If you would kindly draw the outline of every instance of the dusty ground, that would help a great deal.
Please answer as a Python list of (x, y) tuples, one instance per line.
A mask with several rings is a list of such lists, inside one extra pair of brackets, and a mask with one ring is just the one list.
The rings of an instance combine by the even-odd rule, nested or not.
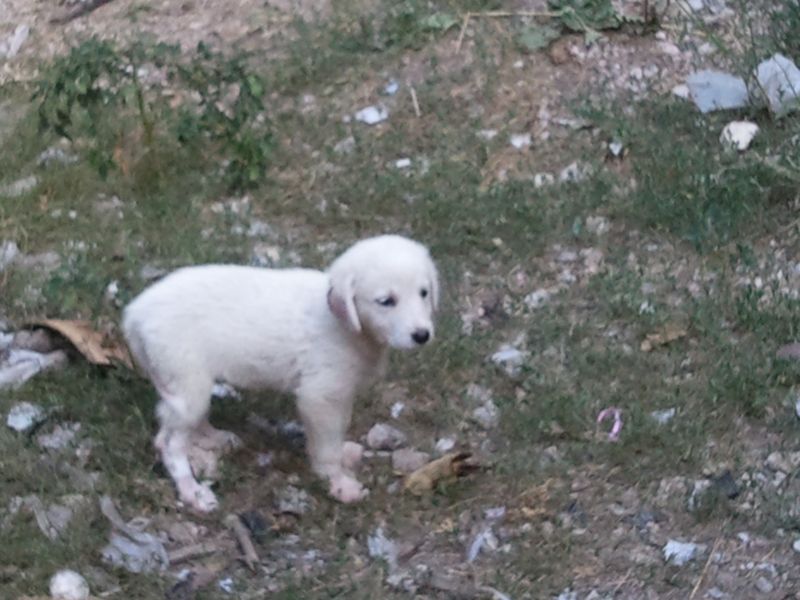
[[(16, 57), (0, 61), (0, 184), (36, 174), (35, 186), (15, 197), (5, 191), (0, 206), (0, 242), (20, 248), (14, 260), (0, 260), (1, 331), (14, 332), (36, 317), (84, 318), (112, 331), (123, 303), (166, 268), (207, 261), (322, 266), (357, 237), (384, 231), (409, 233), (429, 244), (442, 269), (446, 293), (437, 343), (418, 354), (397, 356), (389, 377), (359, 404), (351, 431), (362, 439), (376, 422), (387, 422), (407, 434), (407, 445), (436, 456), (446, 438), (484, 467), (419, 499), (401, 491), (387, 451), (368, 457), (361, 477), (373, 492), (359, 507), (334, 504), (307, 469), (289, 400), (266, 393), (216, 401), (212, 421), (241, 435), (245, 448), (224, 459), (216, 489), (223, 505), (219, 514), (200, 518), (181, 510), (152, 450), (154, 392), (131, 371), (90, 367), (80, 358), (0, 394), (3, 415), (25, 400), (49, 409), (49, 417), (33, 432), (0, 431), (1, 596), (45, 595), (50, 575), (64, 567), (83, 573), (96, 596), (115, 598), (614, 598), (794, 598), (800, 588), (797, 419), (795, 408), (798, 364), (775, 353), (797, 337), (800, 265), (797, 261), (797, 117), (778, 120), (759, 108), (704, 115), (670, 91), (694, 69), (714, 64), (742, 74), (771, 47), (766, 15), (792, 3), (765, 3), (755, 24), (738, 3), (655, 4), (658, 21), (640, 22), (648, 3), (618, 3), (628, 22), (588, 44), (583, 33), (565, 31), (541, 50), (526, 49), (519, 36), (549, 21), (522, 13), (548, 10), (541, 2), (317, 3), (151, 3), (117, 0), (65, 25), (48, 23), (71, 5), (0, 0), (0, 40), (24, 22), (32, 30)], [(277, 143), (265, 182), (246, 193), (227, 193), (195, 159), (169, 155), (169, 170), (119, 167), (104, 179), (91, 170), (80, 138), (69, 144), (38, 132), (28, 93), (49, 60), (92, 34), (125, 42), (148, 36), (178, 45), (187, 57), (201, 40), (228, 53), (251, 52), (250, 63), (268, 82), (266, 116)], [(167, 570), (138, 575), (101, 559), (111, 526), (98, 509), (100, 496), (108, 494), (126, 521), (137, 516), (173, 558)], [(750, 151), (732, 155), (719, 144), (720, 129), (733, 118), (752, 118), (763, 128)], [(224, 518), (239, 514), (254, 540), (259, 562), (248, 569)], [(39, 153), (55, 144), (80, 157), (73, 165), (37, 166)], [(621, 409), (621, 438), (611, 442), (596, 417), (609, 406)], [(355, 111), (380, 102), (390, 115), (375, 126), (354, 120)], [(74, 437), (54, 449), (43, 436), (80, 422)], [(452, 13), (455, 26), (425, 30), (425, 17)], [(677, 542), (694, 544), (684, 565), (665, 555)], [(67, 512), (73, 517), (48, 538), (47, 521)], [(114, 147), (134, 157), (135, 132)]]

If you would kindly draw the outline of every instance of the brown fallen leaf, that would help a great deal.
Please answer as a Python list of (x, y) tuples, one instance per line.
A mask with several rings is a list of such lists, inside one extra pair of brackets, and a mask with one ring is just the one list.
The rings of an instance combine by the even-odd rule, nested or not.
[(29, 326), (46, 328), (58, 333), (68, 340), (88, 362), (98, 365), (111, 366), (115, 363), (121, 363), (129, 368), (133, 369), (133, 364), (129, 353), (124, 343), (112, 340), (105, 334), (96, 330), (87, 321), (75, 320), (45, 319), (31, 322)]
[(658, 347), (663, 346), (686, 336), (687, 332), (686, 328), (673, 324), (668, 324), (659, 331), (646, 335), (640, 346), (641, 351), (645, 352), (649, 352)]
[(410, 474), (405, 478), (403, 489), (417, 495), (421, 495), (433, 489), (440, 480), (458, 477), (480, 468), (473, 463), (467, 462), (472, 454), (465, 452), (453, 452), (445, 455), (428, 463)]

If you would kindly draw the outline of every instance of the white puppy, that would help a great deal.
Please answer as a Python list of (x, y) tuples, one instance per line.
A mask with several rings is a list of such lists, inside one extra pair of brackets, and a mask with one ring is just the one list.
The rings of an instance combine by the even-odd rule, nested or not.
[(196, 266), (178, 270), (144, 291), (124, 310), (123, 329), (133, 356), (153, 383), (160, 397), (157, 413), (161, 427), (154, 441), (182, 501), (198, 511), (212, 511), (218, 503), (208, 485), (197, 482), (188, 458), (194, 447), (221, 447), (237, 442), (235, 435), (212, 428), (208, 421), (211, 391), (217, 379), (245, 389), (267, 388), (296, 394), (298, 412), (306, 428), (308, 452), (314, 472), (330, 480), (330, 494), (342, 502), (360, 501), (367, 493), (352, 471), (360, 459), (360, 446), (344, 440), (355, 396), (383, 373), (388, 348), (411, 348), (425, 344), (433, 335), (432, 316), (438, 301), (438, 274), (425, 246), (400, 236), (386, 235), (359, 241), (335, 260), (326, 272), (304, 269), (277, 270), (225, 265)]

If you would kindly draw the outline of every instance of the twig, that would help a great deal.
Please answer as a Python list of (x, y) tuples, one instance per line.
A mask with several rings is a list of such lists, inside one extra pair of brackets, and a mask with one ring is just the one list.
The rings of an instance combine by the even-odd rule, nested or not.
[(501, 11), (496, 11), (472, 12), (467, 14), (474, 18), (496, 18), (519, 17), (545, 17), (552, 18), (562, 16), (562, 11)]
[(410, 86), (410, 92), (415, 113), (418, 118), (421, 117), (421, 112), (416, 93), (414, 88)]
[(457, 41), (456, 46), (456, 53), (459, 53), (461, 48), (465, 33), (471, 18), (472, 13), (467, 12), (464, 17)]
[(109, 3), (113, 0), (89, 0), (89, 1), (82, 3), (74, 10), (60, 17), (55, 17), (49, 21), (55, 24), (64, 24), (90, 13), (104, 5)]
[(182, 562), (217, 552), (220, 548), (216, 545), (205, 543), (197, 543), (174, 550), (168, 554), (170, 564), (174, 564)]
[(230, 528), (234, 534), (240, 546), (244, 556), (244, 561), (251, 570), (255, 571), (256, 566), (260, 561), (252, 541), (248, 532), (238, 516), (234, 514), (230, 514), (224, 519), (224, 524)]
[(688, 600), (693, 600), (700, 587), (700, 586), (706, 575), (715, 552), (722, 538), (719, 536), (715, 541), (709, 554), (706, 562), (698, 580), (693, 588)]

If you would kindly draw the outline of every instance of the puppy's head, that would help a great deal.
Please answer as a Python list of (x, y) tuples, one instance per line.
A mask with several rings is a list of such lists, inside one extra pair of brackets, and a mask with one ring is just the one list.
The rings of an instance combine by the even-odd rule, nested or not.
[(438, 275), (427, 249), (419, 243), (400, 236), (386, 235), (363, 240), (355, 244), (333, 262), (328, 271), (330, 278), (328, 301), (331, 311), (353, 331), (369, 336), (382, 345), (405, 349), (417, 347), (431, 340), (434, 332), (433, 314), (438, 305), (439, 291)]

